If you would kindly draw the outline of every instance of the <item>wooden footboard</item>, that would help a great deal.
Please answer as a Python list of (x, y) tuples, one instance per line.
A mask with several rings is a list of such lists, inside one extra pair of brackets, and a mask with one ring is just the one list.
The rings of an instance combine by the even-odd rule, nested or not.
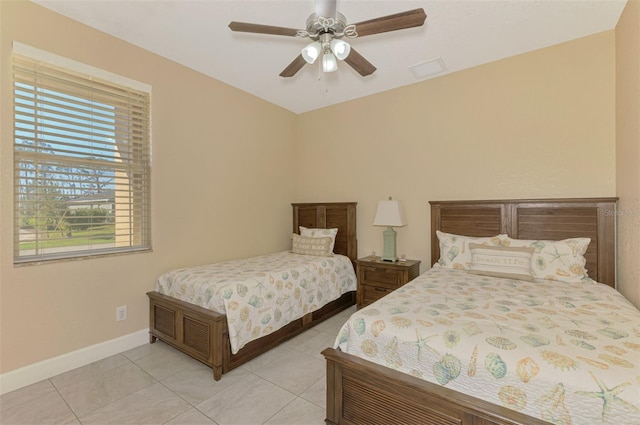
[(226, 316), (180, 300), (155, 292), (148, 292), (150, 312), (150, 342), (153, 343), (159, 339), (212, 368), (214, 379), (219, 380), (223, 374), (239, 366), (322, 321), (355, 304), (355, 291), (351, 291), (325, 306), (298, 319), (275, 332), (247, 344), (235, 354), (231, 353)]
[(150, 313), (150, 344), (159, 339), (212, 368), (214, 379), (219, 381), (224, 371), (224, 339), (228, 340), (228, 331), (225, 315), (155, 292), (148, 292)]
[(332, 348), (323, 351), (327, 364), (327, 392), (326, 423), (334, 425), (386, 425), (390, 424), (419, 425), (540, 425), (548, 423), (543, 421), (417, 378), (367, 361)]

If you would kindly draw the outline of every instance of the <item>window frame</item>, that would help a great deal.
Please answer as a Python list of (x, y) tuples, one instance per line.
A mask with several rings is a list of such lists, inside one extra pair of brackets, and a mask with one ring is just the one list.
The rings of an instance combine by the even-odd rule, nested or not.
[[(73, 259), (83, 259), (152, 251), (151, 238), (151, 86), (146, 84), (14, 41), (12, 58), (13, 138), (14, 189), (13, 222), (13, 261), (15, 266)], [(113, 242), (103, 244), (91, 239), (86, 243), (71, 244), (71, 248), (47, 247), (45, 236), (52, 232), (39, 219), (45, 211), (53, 211), (58, 224), (65, 223), (71, 229), (72, 204), (80, 198), (76, 195), (84, 190), (88, 195), (102, 195), (110, 193), (111, 210), (105, 213), (104, 228), (111, 229)], [(44, 99), (52, 96), (66, 96), (71, 101), (57, 100), (64, 106), (54, 106), (63, 116), (49, 120), (38, 108)], [(21, 227), (24, 217), (31, 220), (35, 236), (34, 249), (21, 249)], [(71, 111), (81, 102), (86, 102), (91, 113), (82, 113), (81, 124), (69, 124)], [(56, 194), (55, 207), (44, 205), (51, 200), (40, 194), (45, 192), (50, 186)], [(101, 183), (86, 178), (92, 173), (103, 173)], [(92, 129), (90, 136), (75, 137), (84, 131), (84, 124)], [(92, 223), (100, 214), (95, 210), (89, 214), (88, 223)], [(23, 215), (27, 205), (33, 206), (34, 216)], [(82, 189), (76, 189), (75, 184), (81, 178), (86, 186)], [(100, 131), (100, 126), (107, 129), (104, 136), (96, 136)], [(54, 73), (56, 83), (52, 89), (49, 83)], [(54, 128), (62, 133), (52, 135), (50, 130)], [(64, 125), (71, 126), (71, 130), (59, 130)], [(25, 103), (25, 93), (32, 95)], [(107, 119), (98, 117), (106, 111)], [(101, 190), (102, 183), (111, 190)], [(66, 184), (74, 189), (62, 190)], [(65, 235), (52, 238), (62, 240)]]

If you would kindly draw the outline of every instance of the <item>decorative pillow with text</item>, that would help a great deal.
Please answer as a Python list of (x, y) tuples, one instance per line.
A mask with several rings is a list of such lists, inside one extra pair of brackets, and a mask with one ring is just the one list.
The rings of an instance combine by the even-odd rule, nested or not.
[(332, 245), (332, 239), (329, 237), (308, 237), (299, 235), (294, 233), (292, 236), (292, 247), (293, 253), (305, 255), (322, 256), (332, 256), (333, 254), (331, 247)]
[(470, 243), (469, 247), (471, 251), (471, 265), (468, 273), (529, 281), (534, 280), (531, 268), (532, 258), (535, 249), (530, 247), (497, 247)]
[(338, 230), (337, 228), (323, 229), (325, 228), (307, 228), (299, 225), (300, 234), (301, 236), (314, 237), (329, 237), (332, 239), (331, 248), (331, 253), (334, 250), (335, 240)]
[(507, 235), (498, 235), (491, 237), (472, 237), (447, 233), (436, 230), (436, 234), (439, 240), (440, 256), (438, 262), (441, 266), (454, 269), (468, 270), (471, 264), (471, 253), (468, 245), (471, 243), (493, 246), (500, 246), (502, 239), (507, 238)]

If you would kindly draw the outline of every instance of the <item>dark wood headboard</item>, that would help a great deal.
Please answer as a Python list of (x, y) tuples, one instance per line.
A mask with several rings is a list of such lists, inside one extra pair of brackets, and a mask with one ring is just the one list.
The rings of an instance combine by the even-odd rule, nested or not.
[(439, 201), (431, 201), (431, 264), (435, 264), (441, 256), (436, 231), (476, 237), (506, 234), (515, 239), (557, 240), (579, 237), (586, 237), (592, 239), (585, 255), (588, 274), (592, 279), (615, 288), (615, 253), (616, 207), (618, 197), (604, 198), (509, 200)]
[(299, 226), (310, 228), (338, 228), (334, 249), (334, 253), (344, 255), (350, 258), (354, 265), (357, 258), (356, 213), (356, 202), (334, 202), (332, 203), (293, 203), (293, 233), (299, 233)]

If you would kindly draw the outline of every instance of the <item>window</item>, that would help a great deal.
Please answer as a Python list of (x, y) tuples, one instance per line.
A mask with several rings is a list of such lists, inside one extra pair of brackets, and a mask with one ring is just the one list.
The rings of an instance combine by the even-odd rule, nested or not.
[(150, 250), (150, 91), (131, 87), (123, 77), (116, 76), (118, 83), (112, 82), (110, 74), (16, 43), (13, 58), (14, 98), (14, 263), (24, 263), (125, 252)]

